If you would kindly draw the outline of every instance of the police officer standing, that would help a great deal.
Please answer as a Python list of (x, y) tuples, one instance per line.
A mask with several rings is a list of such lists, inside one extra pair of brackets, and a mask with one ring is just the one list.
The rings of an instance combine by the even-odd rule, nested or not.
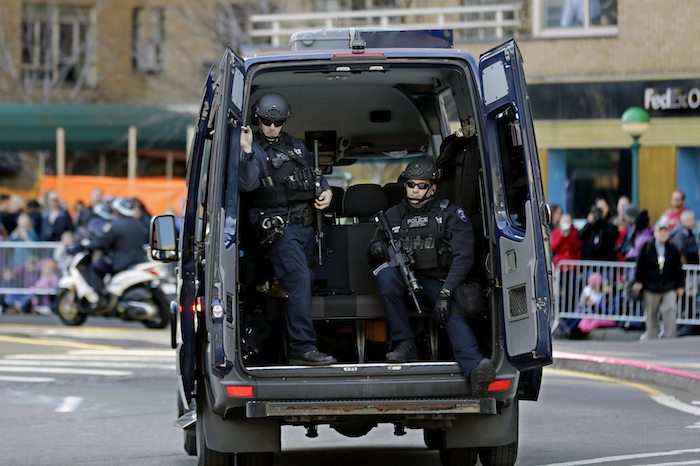
[[(406, 191), (406, 197), (397, 205), (386, 210), (387, 222), (393, 233), (401, 242), (402, 248), (410, 252), (415, 260), (413, 267), (425, 297), (433, 304), (436, 316), (445, 327), (453, 348), (454, 356), (471, 386), (471, 393), (476, 396), (483, 395), (496, 376), (492, 362), (481, 355), (475, 336), (468, 322), (455, 307), (452, 295), (456, 288), (464, 282), (474, 262), (474, 236), (471, 224), (463, 209), (453, 205), (448, 200), (435, 198), (439, 173), (433, 160), (423, 159), (409, 163), (401, 175)], [(385, 355), (388, 362), (407, 362), (418, 358), (413, 331), (406, 310), (406, 286), (397, 267), (385, 267), (377, 272), (379, 292), (386, 314), (392, 349)], [(369, 253), (377, 259), (386, 260), (388, 250), (383, 233), (379, 233), (369, 244)]]
[(116, 274), (136, 264), (147, 261), (144, 245), (148, 242), (148, 231), (134, 216), (136, 209), (132, 200), (117, 197), (112, 203), (112, 207), (115, 217), (111, 222), (104, 225), (101, 234), (95, 236), (87, 245), (87, 249), (101, 249), (108, 257), (102, 257), (90, 265), (89, 274), (89, 282), (93, 289), (103, 298), (103, 278), (107, 273)]
[[(259, 242), (266, 250), (266, 256), (271, 262), (276, 275), (288, 296), (286, 323), (289, 347), (288, 355), (290, 363), (302, 365), (326, 365), (335, 363), (336, 359), (319, 351), (316, 346), (316, 336), (311, 316), (311, 292), (313, 277), (308, 263), (306, 251), (311, 247), (314, 237), (312, 225), (315, 216), (314, 209), (323, 210), (330, 205), (332, 193), (326, 179), (315, 180), (312, 158), (302, 141), (282, 131), (283, 124), (291, 115), (291, 107), (284, 97), (275, 93), (267, 93), (261, 97), (254, 106), (254, 117), (260, 126), (254, 135), (250, 127), (242, 127), (240, 141), (242, 151), (239, 175), (239, 184), (242, 191), (251, 193), (251, 207), (249, 217), (259, 235)], [(320, 196), (316, 196), (316, 182), (320, 182)]]

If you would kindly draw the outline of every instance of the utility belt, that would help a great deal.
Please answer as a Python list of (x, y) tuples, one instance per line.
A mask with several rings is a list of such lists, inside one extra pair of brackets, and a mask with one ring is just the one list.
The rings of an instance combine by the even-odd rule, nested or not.
[(275, 176), (266, 176), (261, 179), (261, 187), (254, 192), (253, 203), (254, 207), (260, 208), (285, 207), (315, 199), (315, 183), (313, 175), (313, 170), (310, 168), (298, 168), (291, 173), (280, 180)]
[(308, 203), (297, 204), (285, 209), (279, 208), (272, 208), (258, 211), (259, 216), (256, 224), (258, 233), (258, 237), (260, 244), (267, 247), (271, 245), (282, 237), (287, 226), (294, 224), (300, 224), (305, 227), (311, 226), (314, 221), (314, 214), (313, 209)]

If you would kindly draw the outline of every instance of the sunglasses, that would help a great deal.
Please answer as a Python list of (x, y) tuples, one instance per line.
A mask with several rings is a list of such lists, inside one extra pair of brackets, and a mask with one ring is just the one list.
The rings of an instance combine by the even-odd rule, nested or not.
[(277, 127), (278, 127), (282, 126), (285, 122), (285, 120), (273, 120), (260, 117), (259, 118), (260, 123), (266, 126), (272, 126), (273, 124)]
[(430, 183), (415, 183), (411, 181), (405, 181), (405, 186), (410, 189), (417, 187), (422, 190), (428, 189), (432, 184)]

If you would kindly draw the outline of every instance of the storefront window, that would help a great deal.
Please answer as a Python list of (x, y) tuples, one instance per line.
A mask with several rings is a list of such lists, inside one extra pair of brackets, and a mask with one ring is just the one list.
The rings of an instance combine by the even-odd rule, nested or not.
[(613, 209), (618, 198), (623, 195), (629, 196), (631, 189), (631, 156), (629, 150), (612, 149), (608, 150), (583, 150), (567, 150), (565, 155), (566, 161), (566, 176), (565, 187), (566, 211), (572, 213), (575, 218), (585, 218), (596, 198), (602, 196), (607, 199)]

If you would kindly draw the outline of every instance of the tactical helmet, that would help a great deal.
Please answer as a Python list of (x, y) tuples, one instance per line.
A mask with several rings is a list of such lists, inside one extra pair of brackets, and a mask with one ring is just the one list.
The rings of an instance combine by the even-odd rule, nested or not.
[(400, 177), (403, 182), (410, 179), (424, 179), (432, 181), (437, 181), (440, 176), (440, 172), (433, 160), (425, 158), (426, 159), (417, 160), (409, 163), (401, 174)]
[(285, 98), (279, 94), (275, 93), (267, 93), (258, 100), (254, 106), (254, 114), (259, 117), (262, 118), (275, 121), (282, 121), (288, 119), (291, 115), (291, 107)]
[(114, 216), (112, 208), (108, 204), (100, 202), (93, 207), (93, 212), (100, 217), (105, 220), (113, 220)]
[(126, 217), (133, 217), (136, 211), (136, 207), (134, 201), (124, 198), (116, 198), (112, 203), (112, 208), (118, 212), (122, 215)]

